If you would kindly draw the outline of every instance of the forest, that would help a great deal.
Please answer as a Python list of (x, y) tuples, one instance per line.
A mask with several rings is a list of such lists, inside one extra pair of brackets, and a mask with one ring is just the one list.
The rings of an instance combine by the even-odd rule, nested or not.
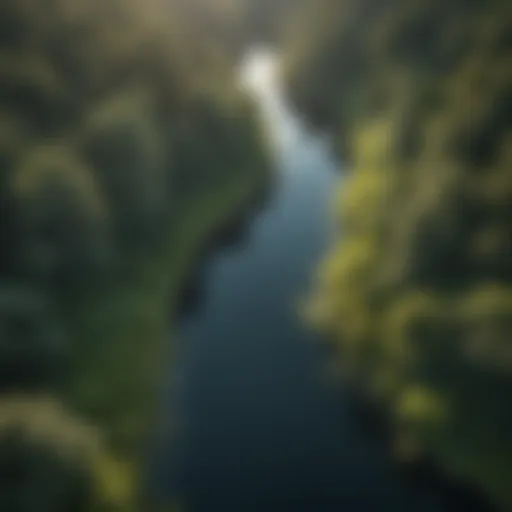
[(337, 237), (313, 276), (314, 286), (301, 313), (332, 347), (342, 381), (391, 428), (393, 456), (409, 466), (431, 457), (441, 470), (480, 489), (501, 511), (512, 510), (512, 342), (512, 3), (501, 0), (1, 0), (0, 9), (0, 511), (12, 512), (175, 512), (170, 503), (159, 503), (147, 493), (147, 446), (158, 411), (158, 393), (167, 360), (173, 356), (172, 334), (182, 289), (210, 238), (249, 206), (271, 182), (273, 169), (266, 135), (252, 99), (237, 86), (236, 67), (247, 48), (260, 41), (276, 46), (282, 56), (282, 78), (292, 104), (315, 131), (331, 134), (344, 171), (331, 203)]
[(291, 97), (313, 126), (337, 134), (335, 143), (348, 169), (332, 204), (339, 237), (316, 274), (315, 288), (304, 311), (308, 319), (335, 344), (339, 369), (369, 405), (379, 411), (392, 428), (394, 453), (408, 464), (428, 455), (449, 474), (478, 486), (503, 510), (512, 510), (512, 410), (509, 403), (512, 390), (512, 138), (512, 4), (506, 0), (325, 0), (311, 4), (286, 42), (284, 74)]
[(179, 1), (93, 0), (4, 0), (0, 10), (0, 511), (90, 511), (139, 510), (143, 502), (143, 446), (151, 426), (161, 359), (170, 352), (166, 335), (180, 288), (200, 247), (215, 230), (265, 185), (268, 166), (260, 127), (249, 99), (236, 88), (231, 57), (225, 55), (213, 29), (205, 30), (201, 19), (193, 17)]

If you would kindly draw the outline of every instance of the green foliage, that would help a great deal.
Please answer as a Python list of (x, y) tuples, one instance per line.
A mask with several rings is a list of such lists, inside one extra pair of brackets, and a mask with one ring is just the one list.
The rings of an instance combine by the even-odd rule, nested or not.
[(79, 423), (71, 417), (56, 403), (45, 397), (35, 397), (19, 395), (4, 399), (0, 406), (0, 505), (3, 510), (14, 510), (81, 511), (90, 510), (93, 504), (99, 497), (95, 496), (92, 470), (93, 462), (100, 448), (98, 436), (94, 430)]
[(63, 334), (56, 324), (47, 300), (39, 294), (19, 286), (10, 285), (1, 287), (0, 292), (0, 385), (3, 389), (19, 389), (38, 390), (51, 388), (62, 375), (62, 368), (66, 360), (66, 348), (64, 341)]
[(208, 26), (215, 14), (225, 23), (219, 6), (192, 17), (185, 2), (161, 0), (6, 0), (0, 4), (0, 305), (0, 510), (89, 511), (105, 512), (142, 510), (140, 487), (142, 477), (141, 449), (154, 417), (156, 391), (176, 297), (197, 251), (214, 230), (240, 209), (263, 184), (265, 157), (252, 106), (234, 84), (234, 62), (222, 52), (225, 42)]
[(168, 197), (164, 165), (171, 167), (171, 163), (164, 160), (165, 155), (159, 127), (155, 125), (155, 120), (148, 102), (134, 94), (117, 94), (91, 112), (85, 126), (81, 142), (86, 161), (98, 172), (99, 187), (103, 192), (110, 207), (114, 228), (119, 240), (122, 245), (130, 244), (130, 240), (143, 238), (161, 220)]
[[(397, 451), (407, 458), (428, 452), (451, 472), (483, 488), (505, 511), (512, 507), (510, 484), (512, 444), (509, 399), (512, 386), (511, 304), (512, 268), (512, 183), (510, 90), (512, 83), (510, 63), (510, 2), (390, 0), (384, 2), (324, 0), (289, 39), (285, 75), (292, 97), (313, 123), (338, 130), (351, 167), (335, 200), (335, 215), (339, 218), (341, 237), (320, 269), (315, 292), (305, 313), (336, 342), (347, 376), (355, 380), (368, 397), (386, 407), (395, 426)], [(307, 23), (311, 28), (312, 40), (302, 37)]]
[(24, 245), (22, 256), (27, 269), (27, 274), (38, 281), (57, 286), (62, 282), (77, 281), (81, 279), (89, 279), (105, 261), (109, 243), (109, 223), (106, 203), (91, 171), (66, 147), (57, 147), (43, 146), (36, 147), (21, 159), (19, 168), (14, 171), (12, 186), (13, 192), (18, 202), (22, 207), (20, 214), (23, 230)]

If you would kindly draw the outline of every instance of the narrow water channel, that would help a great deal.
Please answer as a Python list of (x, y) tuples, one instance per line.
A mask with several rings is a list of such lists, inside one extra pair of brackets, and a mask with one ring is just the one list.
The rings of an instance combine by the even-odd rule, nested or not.
[(157, 483), (162, 493), (178, 494), (187, 512), (360, 512), (373, 511), (414, 512), (443, 510), (432, 499), (406, 488), (378, 447), (361, 432), (339, 389), (334, 389), (325, 377), (325, 358), (314, 334), (303, 325), (297, 313), (297, 300), (306, 293), (316, 266), (329, 243), (331, 232), (329, 205), (333, 189), (340, 180), (338, 165), (324, 142), (307, 131), (285, 100), (272, 71), (275, 64), (272, 55), (256, 52), (248, 60), (243, 77), (254, 92), (274, 141), (278, 171), (275, 188), (266, 207), (252, 222), (242, 242), (213, 255), (204, 278), (204, 293), (199, 308), (185, 321), (173, 337), (175, 345), (169, 389), (165, 401), (173, 416), (174, 437), (158, 449)]

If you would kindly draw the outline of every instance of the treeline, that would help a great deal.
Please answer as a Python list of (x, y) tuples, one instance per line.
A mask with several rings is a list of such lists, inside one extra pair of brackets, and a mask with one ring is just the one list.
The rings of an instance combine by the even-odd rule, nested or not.
[(287, 32), (287, 27), (293, 24), (292, 22), (297, 15), (309, 0), (239, 0), (241, 5), (241, 19), (242, 32), (246, 41), (259, 42), (267, 42), (276, 46), (280, 46)]
[(324, 0), (312, 4), (288, 42), (285, 73), (292, 98), (313, 124), (335, 132), (349, 167), (336, 195), (335, 214), (339, 221), (339, 240), (319, 270), (316, 290), (307, 310), (310, 319), (337, 343), (341, 368), (367, 400), (385, 412), (394, 428), (396, 453), (412, 461), (428, 455), (453, 476), (477, 485), (505, 510), (512, 510), (512, 339), (512, 68), (512, 4), (507, 0)]
[(309, 0), (172, 0), (175, 4), (179, 4), (181, 10), (185, 13), (187, 18), (200, 26), (200, 33), (208, 33), (216, 41), (216, 45), (226, 53), (236, 57), (243, 57), (247, 48), (254, 44), (263, 43), (279, 47), (290, 21)]
[(265, 158), (252, 105), (236, 87), (231, 64), (211, 31), (203, 31), (199, 19), (190, 18), (180, 0), (2, 0), (0, 10), (0, 511), (141, 511), (143, 444), (149, 428), (161, 359), (167, 354), (165, 339), (177, 289), (201, 239), (264, 181)]

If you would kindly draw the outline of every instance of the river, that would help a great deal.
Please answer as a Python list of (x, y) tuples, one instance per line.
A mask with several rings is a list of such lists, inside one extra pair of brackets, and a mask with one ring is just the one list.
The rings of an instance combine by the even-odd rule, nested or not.
[(173, 335), (175, 346), (170, 380), (165, 396), (165, 408), (172, 412), (174, 437), (158, 447), (155, 481), (160, 493), (178, 495), (187, 512), (361, 512), (372, 511), (415, 512), (444, 510), (434, 499), (405, 485), (377, 443), (365, 436), (349, 408), (347, 398), (326, 377), (326, 354), (315, 334), (306, 328), (297, 314), (297, 301), (306, 294), (317, 264), (327, 248), (334, 229), (330, 221), (329, 206), (333, 190), (341, 180), (337, 162), (323, 139), (310, 133), (285, 100), (273, 71), (275, 64), (272, 55), (255, 51), (244, 65), (243, 82), (253, 91), (272, 137), (278, 173), (274, 189), (266, 206), (253, 221), (239, 244), (222, 249), (212, 256), (203, 280), (203, 291), (200, 306), (181, 324), (178, 334)]

